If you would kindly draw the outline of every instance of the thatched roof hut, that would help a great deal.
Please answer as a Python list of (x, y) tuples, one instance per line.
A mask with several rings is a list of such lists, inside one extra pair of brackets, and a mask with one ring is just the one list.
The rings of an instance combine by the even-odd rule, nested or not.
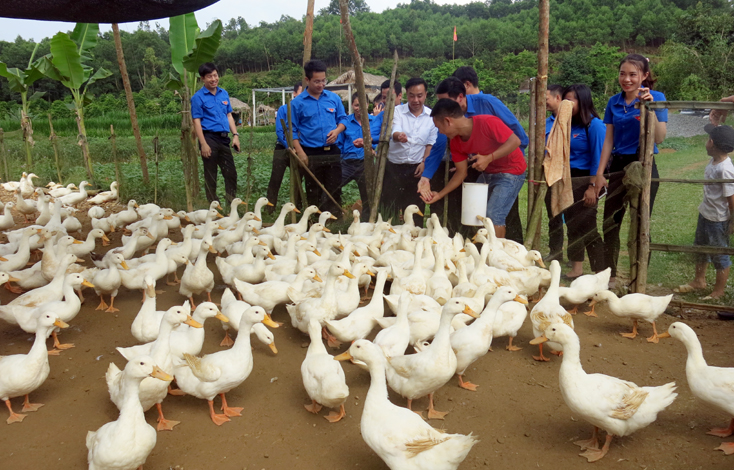
[(249, 125), (251, 118), (251, 107), (246, 103), (234, 97), (230, 97), (230, 103), (232, 107), (235, 120), (236, 125)]
[[(384, 81), (390, 79), (387, 77), (374, 75), (369, 73), (363, 73), (367, 96), (371, 100), (381, 92), (379, 88)], [(350, 69), (334, 80), (328, 83), (327, 88), (331, 85), (344, 84), (356, 84), (354, 70)], [(349, 101), (349, 92), (345, 90), (332, 90), (336, 93), (345, 101)], [(353, 93), (356, 92), (356, 85), (353, 88)], [(370, 89), (370, 85), (375, 88)]]
[(271, 125), (275, 124), (275, 118), (277, 110), (269, 106), (262, 104), (257, 105), (257, 121), (256, 125)]

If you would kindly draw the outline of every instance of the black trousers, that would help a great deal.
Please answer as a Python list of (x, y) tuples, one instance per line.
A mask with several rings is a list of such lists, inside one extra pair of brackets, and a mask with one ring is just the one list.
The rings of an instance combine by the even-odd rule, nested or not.
[(325, 188), (334, 198), (337, 202), (338, 206), (324, 193), (316, 182), (308, 174), (304, 174), (307, 201), (309, 205), (317, 205), (321, 211), (329, 211), (338, 218), (342, 215), (341, 207), (341, 154), (339, 148), (335, 145), (324, 147), (302, 147), (308, 158), (308, 167), (317, 179), (323, 184)]
[(591, 271), (598, 272), (604, 269), (604, 245), (597, 229), (597, 205), (590, 207), (585, 206), (583, 201), (585, 192), (589, 186), (590, 171), (571, 168), (571, 172), (574, 204), (564, 212), (568, 233), (568, 259), (573, 262), (582, 262), (584, 258), (584, 250), (588, 253)]
[(361, 221), (366, 222), (368, 221), (371, 213), (370, 207), (370, 203), (366, 187), (366, 181), (364, 173), (364, 160), (354, 159), (347, 159), (341, 161), (341, 177), (340, 190), (345, 186), (352, 181), (355, 181), (358, 187), (362, 204), (362, 210), (360, 215)]
[(218, 199), (216, 190), (217, 188), (217, 167), (221, 170), (225, 185), (225, 190), (227, 202), (231, 202), (236, 197), (237, 183), (237, 173), (230, 146), (230, 139), (226, 133), (216, 133), (204, 131), (204, 135), (206, 142), (211, 149), (211, 155), (207, 158), (202, 157), (204, 170), (205, 188), (207, 200), (211, 202)]
[(549, 243), (549, 255), (545, 261), (549, 262), (553, 260), (563, 261), (564, 226), (563, 215), (559, 213), (556, 217), (552, 215), (551, 202), (551, 191), (547, 191), (545, 199), (545, 203), (548, 217)]
[[(637, 154), (624, 155), (614, 154), (611, 159), (609, 184), (604, 209), (604, 221), (603, 225), (604, 237), (604, 249), (605, 267), (611, 267), (611, 277), (617, 277), (617, 265), (620, 248), (620, 240), (619, 235), (622, 222), (626, 211), (624, 207), (624, 198), (627, 192), (622, 182), (624, 175), (624, 169), (628, 164), (639, 160)], [(654, 181), (651, 185), (650, 200), (650, 214), (651, 214), (658, 189), (660, 184)], [(651, 178), (660, 178), (654, 158)]]
[(515, 200), (505, 220), (506, 228), (506, 233), (505, 238), (523, 244), (524, 242), (522, 223), (519, 212), (519, 195)]
[[(273, 160), (270, 179), (268, 184), (267, 193), (268, 201), (273, 204), (273, 207), (268, 207), (272, 212), (277, 205), (278, 197), (283, 178), (287, 169), (290, 167), (290, 156), (283, 144), (277, 143), (273, 153)], [(296, 191), (295, 201), (291, 201), (299, 207), (300, 207), (300, 201), (299, 192)]]
[[(399, 212), (404, 211), (409, 205), (414, 204), (418, 206), (423, 211), (425, 205), (417, 191), (417, 186), (420, 176), (417, 179), (414, 175), (419, 164), (397, 164), (387, 161), (385, 169), (381, 199), (380, 209), (384, 219), (393, 218), (393, 223), (397, 224), (398, 217)], [(423, 217), (416, 214), (414, 216), (414, 222), (417, 227), (423, 227)]]

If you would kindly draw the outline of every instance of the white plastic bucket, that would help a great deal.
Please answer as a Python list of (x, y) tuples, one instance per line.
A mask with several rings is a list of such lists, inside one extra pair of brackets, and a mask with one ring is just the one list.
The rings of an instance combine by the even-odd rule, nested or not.
[(461, 224), (469, 226), (481, 226), (484, 224), (477, 217), (477, 215), (486, 216), (488, 193), (488, 185), (484, 183), (463, 183), (462, 187), (463, 189), (462, 205)]

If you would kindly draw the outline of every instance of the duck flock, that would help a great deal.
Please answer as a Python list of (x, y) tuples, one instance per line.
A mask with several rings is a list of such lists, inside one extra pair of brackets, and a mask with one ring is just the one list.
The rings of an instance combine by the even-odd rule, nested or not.
[[(36, 336), (29, 353), (0, 357), (0, 396), (9, 410), (8, 424), (18, 423), (43, 405), (31, 403), (29, 395), (44, 383), (50, 372), (48, 357), (75, 346), (58, 339), (80, 311), (84, 288), (93, 289), (99, 299), (98, 311), (117, 312), (114, 301), (121, 288), (141, 292), (142, 304), (129, 328), (139, 344), (116, 348), (128, 362), (122, 370), (111, 362), (105, 377), (110, 398), (120, 411), (119, 418), (86, 435), (89, 469), (135, 469), (141, 467), (156, 444), (156, 430), (145, 422), (144, 412), (155, 406), (159, 415), (157, 431), (173, 430), (178, 422), (164, 418), (163, 403), (168, 396), (188, 394), (206, 401), (212, 422), (220, 427), (244, 410), (227, 404), (226, 394), (246, 381), (253, 368), (251, 333), (277, 353), (271, 329), (280, 326), (270, 317), (277, 306), (285, 305), (293, 326), (311, 337), (301, 368), (303, 384), (312, 402), (304, 408), (315, 414), (329, 407), (328, 422), (339, 422), (345, 415), (344, 404), (350, 392), (340, 361), (350, 361), (370, 373), (371, 380), (360, 422), (363, 440), (392, 469), (456, 469), (478, 441), (474, 435), (453, 434), (431, 427), (411, 402), (428, 396), (427, 419), (442, 419), (447, 413), (435, 410), (433, 397), (457, 375), (460, 388), (476, 391), (467, 374), (470, 366), (487, 354), (495, 338), (507, 337), (506, 350), (519, 351), (512, 339), (529, 316), (538, 349), (537, 361), (550, 361), (547, 352), (562, 356), (559, 378), (561, 394), (570, 409), (594, 427), (592, 438), (576, 442), (591, 463), (604, 457), (614, 436), (624, 437), (651, 424), (676, 398), (675, 383), (644, 387), (612, 376), (585, 373), (580, 362), (580, 346), (573, 319), (579, 305), (591, 301), (590, 317), (597, 303), (607, 302), (612, 314), (633, 320), (633, 330), (624, 337), (635, 338), (640, 319), (652, 324), (651, 344), (672, 335), (687, 347), (686, 378), (694, 396), (730, 417), (734, 417), (734, 369), (707, 366), (696, 333), (683, 322), (672, 323), (667, 333), (658, 334), (654, 322), (672, 299), (631, 293), (620, 298), (608, 290), (609, 271), (579, 277), (566, 288), (559, 285), (561, 270), (556, 260), (546, 269), (539, 253), (497, 236), (488, 218), (473, 240), (450, 236), (433, 213), (424, 229), (411, 222), (420, 208), (410, 205), (400, 226), (387, 221), (361, 224), (357, 210), (347, 234), (332, 234), (326, 224), (336, 217), (313, 206), (306, 208), (298, 223), (286, 225), (286, 217), (298, 208), (291, 203), (284, 204), (274, 225), (263, 228), (261, 211), (270, 202), (260, 197), (253, 210), (239, 217), (240, 198), (232, 201), (229, 215), (223, 216), (218, 201), (207, 209), (187, 213), (131, 200), (120, 211), (117, 185), (90, 198), (86, 191), (87, 183), (34, 187), (34, 174), (24, 174), (20, 181), (1, 184), (15, 196), (5, 204), (0, 223), (8, 241), (0, 246), (0, 283), (18, 296), (0, 308), (0, 318)], [(220, 322), (224, 331), (220, 351), (200, 357), (205, 338), (202, 326), (210, 317)], [(156, 287), (159, 282), (178, 287), (182, 302), (163, 312), (156, 309)], [(219, 307), (211, 299), (215, 276), (207, 260), (211, 252), (225, 288)], [(123, 230), (122, 245), (99, 255), (93, 251), (115, 230)], [(84, 229), (75, 214), (84, 203), (92, 226), (85, 241), (73, 237)], [(406, 399), (406, 407), (394, 405), (388, 398), (388, 387)], [(709, 433), (724, 438), (734, 433), (734, 418), (729, 426)], [(327, 350), (351, 342), (347, 351), (335, 357)], [(174, 244), (168, 235), (180, 229), (184, 241)], [(11, 399), (23, 397), (22, 412), (16, 413)], [(13, 221), (14, 210), (26, 217), (22, 228)], [(718, 448), (734, 454), (734, 442), (725, 442)], [(606, 441), (600, 447), (599, 430), (606, 431)], [(53, 336), (53, 349), (47, 350), (47, 337)], [(218, 414), (213, 402), (218, 395), (221, 401)], [(83, 266), (86, 258), (95, 266)]]

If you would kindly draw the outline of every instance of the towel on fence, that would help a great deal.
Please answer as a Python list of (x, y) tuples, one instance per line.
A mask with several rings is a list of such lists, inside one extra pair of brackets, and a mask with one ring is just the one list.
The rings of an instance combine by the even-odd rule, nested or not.
[(551, 191), (551, 210), (554, 217), (574, 203), (570, 170), (570, 138), (571, 122), (573, 106), (569, 100), (563, 100), (560, 106), (554, 123), (547, 140), (545, 157), (543, 163), (545, 174), (545, 179)]

